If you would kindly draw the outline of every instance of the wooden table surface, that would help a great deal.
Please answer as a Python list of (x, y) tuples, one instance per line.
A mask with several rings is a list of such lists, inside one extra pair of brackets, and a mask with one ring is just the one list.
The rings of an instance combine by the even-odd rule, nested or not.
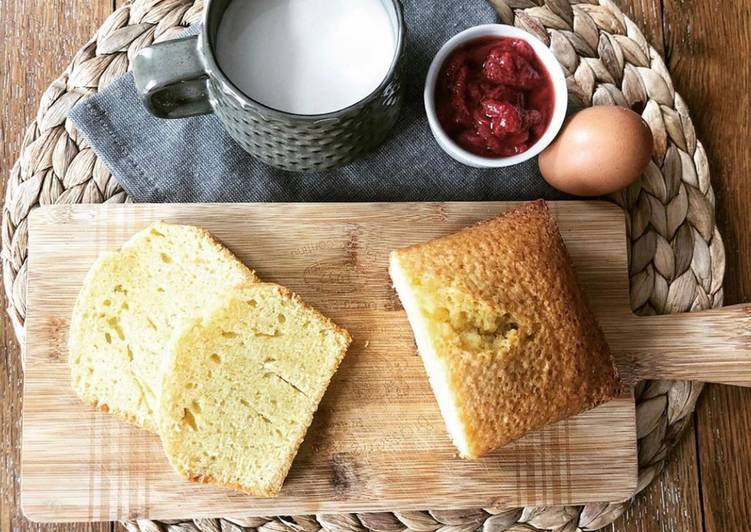
[[(700, 138), (707, 148), (717, 202), (717, 218), (727, 249), (726, 304), (751, 300), (751, 150), (747, 140), (751, 127), (751, 60), (751, 0), (681, 0), (615, 0), (641, 26), (650, 42), (663, 53), (677, 88), (689, 105)], [(751, 530), (751, 389), (709, 385), (701, 395), (691, 428), (670, 457), (664, 474), (643, 492), (634, 505), (608, 530), (650, 532), (730, 532)], [(42, 91), (56, 77), (76, 51), (122, 0), (0, 0), (0, 68), (2, 79), (0, 98), (0, 189), (4, 197), (5, 180), (16, 157), (25, 126), (35, 114)], [(20, 512), (18, 471), (22, 375), (19, 362), (19, 349), (9, 322), (3, 312), (0, 339), (2, 354), (2, 374), (0, 378), (0, 442), (2, 446), (2, 465), (0, 469), (0, 531), (110, 531), (121, 527), (107, 523), (84, 525), (38, 525), (27, 522)]]

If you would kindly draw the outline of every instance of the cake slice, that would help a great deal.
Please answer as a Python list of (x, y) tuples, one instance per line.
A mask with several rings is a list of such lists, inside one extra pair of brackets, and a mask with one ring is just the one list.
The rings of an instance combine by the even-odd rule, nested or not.
[(389, 271), (410, 323), (449, 434), (462, 457), (475, 458), (543, 426), (591, 408), (618, 395), (621, 381), (602, 333), (579, 288), (560, 233), (544, 201), (535, 202), (443, 238), (392, 252)]
[(273, 496), (278, 493), (327, 387), (344, 356), (351, 340), (349, 334), (282, 286), (260, 283), (234, 290), (228, 298), (177, 334), (162, 372), (163, 377), (160, 407), (160, 434), (166, 455), (177, 472), (189, 479), (223, 486), (261, 496)]
[(150, 430), (158, 429), (155, 418), (162, 360), (172, 334), (187, 318), (200, 315), (204, 308), (236, 286), (258, 281), (254, 273), (250, 270), (205, 230), (191, 226), (156, 223), (135, 234), (119, 251), (102, 254), (90, 270), (74, 307), (69, 336), (69, 360), (74, 391), (85, 401)]

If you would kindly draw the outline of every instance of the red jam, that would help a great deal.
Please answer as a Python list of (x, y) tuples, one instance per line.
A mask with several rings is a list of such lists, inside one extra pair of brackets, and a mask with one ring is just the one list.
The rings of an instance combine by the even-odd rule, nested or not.
[(554, 90), (550, 76), (530, 45), (523, 40), (505, 37), (490, 37), (472, 41), (452, 52), (441, 69), (436, 88), (436, 108), (439, 121), (447, 134), (465, 150), (484, 157), (505, 157), (523, 153), (541, 137), (549, 124), (554, 109)]

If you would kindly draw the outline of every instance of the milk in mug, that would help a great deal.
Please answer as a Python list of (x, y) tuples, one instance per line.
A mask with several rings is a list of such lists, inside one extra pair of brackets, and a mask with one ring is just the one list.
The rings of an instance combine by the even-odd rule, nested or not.
[(234, 0), (227, 7), (217, 33), (216, 51), (217, 61), (224, 74), (247, 96), (268, 107), (295, 114), (312, 115), (338, 111), (356, 103), (371, 94), (385, 78), (395, 57), (397, 38), (391, 18), (382, 0)]

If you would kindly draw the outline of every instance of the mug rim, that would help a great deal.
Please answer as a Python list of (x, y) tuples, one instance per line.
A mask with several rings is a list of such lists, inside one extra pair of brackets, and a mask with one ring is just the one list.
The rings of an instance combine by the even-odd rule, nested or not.
[(402, 4), (401, 0), (389, 0), (393, 6), (395, 11), (397, 26), (396, 44), (393, 57), (388, 70), (381, 82), (365, 97), (341, 109), (325, 113), (313, 114), (302, 114), (285, 111), (262, 103), (244, 92), (232, 82), (224, 72), (216, 59), (216, 55), (209, 38), (208, 21), (215, 4), (215, 0), (208, 0), (204, 12), (202, 22), (203, 26), (199, 36), (205, 68), (208, 76), (218, 78), (231, 95), (242, 104), (249, 102), (258, 107), (271, 116), (317, 121), (338, 118), (362, 107), (373, 101), (390, 82), (393, 78), (401, 60), (405, 43), (405, 24)]

